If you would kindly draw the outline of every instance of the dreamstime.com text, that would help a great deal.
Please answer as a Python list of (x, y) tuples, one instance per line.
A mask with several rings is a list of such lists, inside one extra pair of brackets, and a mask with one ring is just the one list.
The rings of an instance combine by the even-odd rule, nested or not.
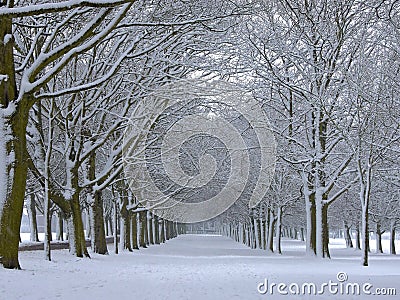
[(374, 287), (371, 283), (365, 282), (366, 283), (348, 282), (348, 274), (344, 272), (338, 272), (335, 280), (329, 280), (328, 282), (324, 282), (320, 284), (316, 284), (311, 282), (297, 283), (281, 283), (269, 282), (267, 278), (262, 282), (257, 285), (257, 289), (260, 294), (273, 295), (321, 295), (325, 294), (340, 295), (379, 295), (386, 296), (384, 295), (392, 296), (396, 295), (396, 288), (390, 287)]

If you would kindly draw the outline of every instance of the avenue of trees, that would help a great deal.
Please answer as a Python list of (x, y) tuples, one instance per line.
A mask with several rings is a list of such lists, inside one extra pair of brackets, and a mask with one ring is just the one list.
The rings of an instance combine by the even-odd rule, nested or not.
[[(248, 245), (281, 253), (281, 235), (305, 240), (308, 254), (320, 258), (329, 257), (329, 237), (342, 230), (347, 246), (362, 249), (362, 265), (368, 266), (370, 231), (376, 236), (377, 251), (382, 251), (381, 236), (386, 230), (391, 235), (391, 254), (396, 254), (395, 239), (400, 217), (399, 191), (400, 133), (400, 2), (396, 0), (340, 1), (293, 0), (251, 1), (144, 1), (114, 1), (102, 0), (70, 1), (0, 0), (0, 162), (3, 166), (0, 173), (0, 263), (7, 268), (19, 268), (18, 251), (23, 210), (27, 210), (31, 225), (31, 241), (37, 241), (36, 212), (40, 211), (45, 221), (45, 255), (50, 261), (51, 219), (57, 218), (58, 238), (63, 240), (65, 227), (71, 255), (89, 256), (85, 239), (90, 236), (93, 253), (108, 254), (106, 236), (115, 235), (115, 251), (126, 249), (130, 251), (152, 244), (158, 244), (185, 231), (185, 225), (161, 219), (140, 205), (123, 172), (123, 134), (132, 113), (158, 87), (175, 80), (197, 76), (227, 80), (250, 92), (267, 113), (277, 142), (276, 171), (269, 190), (257, 206), (248, 208), (248, 199), (241, 199), (215, 220), (222, 232)], [(83, 224), (82, 212), (90, 225)], [(217, 174), (228, 176), (224, 171)]]

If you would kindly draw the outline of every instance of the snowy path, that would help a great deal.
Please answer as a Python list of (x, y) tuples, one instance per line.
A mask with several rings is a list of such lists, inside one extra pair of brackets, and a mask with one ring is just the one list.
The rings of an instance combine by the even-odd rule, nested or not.
[(69, 255), (67, 250), (53, 251), (53, 262), (43, 261), (43, 251), (21, 252), (22, 271), (0, 269), (0, 299), (10, 300), (19, 299), (93, 299), (97, 300), (106, 299), (171, 299), (175, 300), (186, 299), (319, 299), (365, 299), (399, 299), (399, 296), (342, 296), (325, 293), (322, 297), (305, 295), (301, 296), (288, 295), (277, 297), (276, 293), (262, 295), (257, 292), (257, 285), (266, 278), (271, 282), (288, 284), (310, 282), (321, 284), (330, 280), (337, 281), (336, 276), (337, 272), (347, 272), (349, 282), (371, 282), (374, 287), (395, 287), (400, 295), (400, 257), (391, 257), (387, 255), (372, 256), (370, 268), (360, 267), (359, 253), (353, 250), (332, 249), (334, 259), (322, 261), (305, 257), (302, 243), (298, 241), (284, 241), (283, 248), (285, 255), (268, 254), (261, 250), (251, 250), (227, 238), (219, 236), (183, 235), (160, 246), (154, 246), (131, 253), (113, 254), (107, 256), (93, 255), (92, 259), (78, 259)]

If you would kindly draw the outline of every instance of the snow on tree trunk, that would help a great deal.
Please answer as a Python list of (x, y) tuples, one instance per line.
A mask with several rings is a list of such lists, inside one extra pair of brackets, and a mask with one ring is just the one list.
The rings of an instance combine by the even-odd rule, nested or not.
[(124, 219), (121, 214), (121, 216), (119, 220), (119, 247), (121, 250), (122, 252), (125, 248), (125, 224)]
[(316, 256), (320, 258), (322, 258), (324, 254), (323, 247), (323, 220), (322, 213), (323, 215), (322, 208), (323, 204), (322, 203), (322, 197), (321, 190), (317, 188), (316, 192), (315, 209), (315, 215), (316, 221), (315, 225), (316, 233)]

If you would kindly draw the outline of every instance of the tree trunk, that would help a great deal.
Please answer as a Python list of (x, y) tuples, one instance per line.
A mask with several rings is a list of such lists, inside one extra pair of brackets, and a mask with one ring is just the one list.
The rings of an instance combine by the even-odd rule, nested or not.
[(165, 223), (163, 219), (160, 219), (161, 231), (160, 240), (161, 238), (161, 243), (165, 243)]
[(137, 213), (133, 212), (132, 214), (131, 212), (131, 237), (132, 249), (139, 249), (138, 242), (137, 234), (138, 230), (137, 223)]
[(353, 245), (350, 232), (350, 226), (349, 228), (348, 224), (346, 220), (344, 222), (344, 236), (346, 244), (346, 247), (349, 248), (353, 248)]
[[(27, 124), (29, 107), (26, 99), (23, 99), (18, 105), (15, 112), (10, 119), (6, 120), (0, 111), (0, 122), (7, 126), (0, 126), (2, 139), (0, 147), (0, 159), (5, 159), (4, 162), (8, 162), (0, 177), (0, 183), (3, 187), (0, 197), (0, 262), (5, 268), (16, 269), (20, 269), (18, 257), (18, 249), (20, 237), (20, 230), (24, 201), (27, 173), (26, 146), (26, 128)], [(4, 89), (0, 85), (0, 96), (3, 107), (7, 107), (4, 103)], [(2, 40), (2, 30), (4, 30), (3, 17), (0, 27), (0, 40)], [(0, 56), (4, 60), (2, 50), (0, 45)], [(10, 128), (8, 134), (5, 134), (4, 128)], [(0, 74), (7, 74), (2, 72), (0, 67)], [(9, 136), (9, 140), (5, 141)], [(8, 99), (14, 99), (13, 97)]]
[[(93, 252), (104, 255), (109, 253), (108, 252), (106, 241), (104, 214), (103, 201), (101, 191), (94, 191), (87, 195), (88, 199), (88, 203), (90, 204), (88, 216), (90, 221), (89, 227), (90, 229), (91, 247)], [(92, 151), (89, 157), (87, 174), (90, 181), (95, 180), (96, 176), (96, 152)]]
[(396, 255), (395, 243), (396, 227), (396, 220), (394, 219), (392, 219), (390, 223), (390, 254), (395, 255)]
[(315, 199), (315, 194), (312, 194), (308, 197), (305, 196), (306, 210), (306, 222), (307, 226), (306, 233), (306, 251), (308, 255), (316, 255), (316, 226), (315, 228), (316, 220)]
[(108, 229), (107, 231), (108, 231), (107, 235), (115, 236), (114, 235), (113, 227), (112, 217), (110, 216), (107, 218), (108, 222), (107, 220), (107, 225), (106, 225)]
[(316, 256), (322, 258), (323, 256), (323, 235), (322, 231), (323, 225), (322, 226), (323, 219), (322, 214), (322, 203), (316, 199), (315, 204), (315, 211), (316, 221), (315, 225), (316, 231)]
[(118, 206), (117, 199), (114, 199), (114, 224), (113, 228), (114, 238), (114, 248), (115, 254), (118, 254), (118, 233)]
[(265, 210), (264, 223), (264, 240), (263, 249), (266, 250), (267, 248), (267, 244), (269, 233), (270, 214), (270, 209), (269, 208)]
[[(27, 174), (26, 145), (26, 130), (29, 114), (29, 110), (33, 103), (33, 97), (30, 95), (25, 95), (13, 108), (11, 103), (16, 100), (18, 92), (16, 87), (14, 57), (14, 45), (12, 25), (12, 18), (5, 16), (0, 16), (0, 74), (5, 75), (7, 80), (0, 80), (0, 160), (3, 164), (0, 175), (0, 263), (6, 268), (20, 269), (18, 257), (18, 249), (20, 237), (20, 228), (23, 209)], [(1, 2), (9, 7), (13, 7), (13, 1), (3, 1)], [(10, 39), (6, 38), (9, 35)]]
[(63, 219), (63, 215), (62, 211), (59, 211), (57, 214), (57, 221), (58, 221), (56, 233), (56, 239), (60, 241), (64, 241), (64, 227), (63, 229), (64, 224)]
[(376, 253), (383, 253), (381, 238), (383, 232), (381, 230), (381, 226), (380, 222), (377, 222), (376, 225), (375, 235), (376, 243)]
[(251, 248), (253, 249), (257, 248), (257, 242), (256, 229), (254, 217), (252, 215), (251, 220)]
[(246, 231), (245, 224), (241, 224), (242, 241), (243, 244), (246, 244)]
[[(171, 230), (170, 221), (168, 220), (164, 220), (165, 226), (165, 230), (166, 240), (169, 240), (171, 237)], [(204, 234), (204, 228), (203, 226), (203, 231), (202, 231)]]
[(148, 229), (149, 233), (149, 244), (154, 244), (154, 232), (153, 227), (154, 229), (153, 222), (153, 214), (149, 211), (148, 215), (149, 231)]
[(139, 246), (143, 248), (147, 248), (146, 240), (147, 230), (147, 211), (143, 210), (139, 212), (140, 226), (140, 233), (139, 242)]
[(262, 233), (262, 242), (261, 249), (265, 250), (266, 248), (266, 221), (264, 217), (263, 217), (260, 222), (260, 225), (262, 230), (261, 235)]
[(27, 209), (29, 219), (30, 223), (30, 241), (34, 242), (38, 242), (39, 241), (38, 236), (38, 230), (37, 225), (36, 212), (35, 197), (34, 193), (31, 193), (28, 198)]
[(276, 251), (279, 255), (280, 254), (282, 253), (281, 248), (281, 238), (282, 224), (281, 220), (282, 216), (282, 208), (280, 207), (278, 207), (277, 213), (276, 230)]
[(257, 234), (258, 248), (261, 249), (262, 247), (262, 238), (261, 225), (261, 221), (258, 217), (256, 220), (257, 230)]
[(356, 231), (356, 237), (355, 242), (356, 240), (356, 247), (354, 247), (358, 250), (361, 250), (360, 235), (360, 228), (358, 223), (357, 222)]
[(90, 257), (86, 247), (86, 240), (85, 240), (83, 224), (82, 219), (82, 215), (79, 200), (79, 194), (75, 193), (70, 201), (71, 211), (70, 219), (68, 223), (69, 229), (69, 239), (70, 253), (79, 257), (84, 257), (82, 256)]
[(363, 245), (362, 246), (362, 250), (363, 254), (362, 255), (362, 265), (364, 266), (368, 266), (368, 260), (369, 242), (369, 238), (368, 219), (368, 210), (366, 206), (364, 206), (366, 205), (362, 206), (362, 241)]
[(160, 238), (159, 221), (159, 217), (157, 215), (153, 215), (154, 223), (154, 230), (155, 244), (160, 244)]
[(329, 245), (329, 234), (328, 215), (328, 210), (329, 206), (328, 204), (324, 204), (322, 208), (322, 229), (323, 253), (323, 257), (330, 258)]
[(92, 210), (90, 207), (86, 209), (84, 209), (84, 216), (83, 214), (85, 221), (85, 229), (86, 237), (87, 239), (91, 239), (92, 233)]
[(268, 232), (269, 232), (268, 236), (268, 240), (267, 249), (271, 252), (273, 252), (273, 238), (274, 234), (273, 234), (276, 221), (275, 217), (273, 214), (272, 210), (270, 210), (270, 219)]
[(104, 219), (104, 215), (103, 204), (102, 196), (100, 191), (96, 191), (92, 200), (92, 204), (90, 207), (91, 213), (91, 240), (92, 252), (104, 255), (108, 254), (106, 239)]
[(125, 240), (126, 235), (125, 234), (125, 223), (123, 214), (122, 211), (119, 220), (119, 248), (122, 252), (125, 248), (126, 250), (125, 245), (126, 245)]
[(294, 237), (293, 237), (296, 241), (298, 238), (298, 233), (297, 228), (293, 227), (293, 233)]
[(129, 211), (126, 216), (126, 218), (123, 218), (125, 230), (125, 249), (129, 249), (127, 250), (131, 252), (133, 251), (131, 245), (131, 231), (130, 233), (131, 227), (131, 217), (129, 213)]
[[(45, 233), (44, 238), (44, 247), (45, 259), (49, 261), (51, 261), (51, 243), (50, 243), (52, 239), (51, 222), (51, 217), (49, 209), (50, 202), (49, 199), (45, 200), (44, 211), (44, 229)], [(46, 206), (46, 202), (48, 203)]]

